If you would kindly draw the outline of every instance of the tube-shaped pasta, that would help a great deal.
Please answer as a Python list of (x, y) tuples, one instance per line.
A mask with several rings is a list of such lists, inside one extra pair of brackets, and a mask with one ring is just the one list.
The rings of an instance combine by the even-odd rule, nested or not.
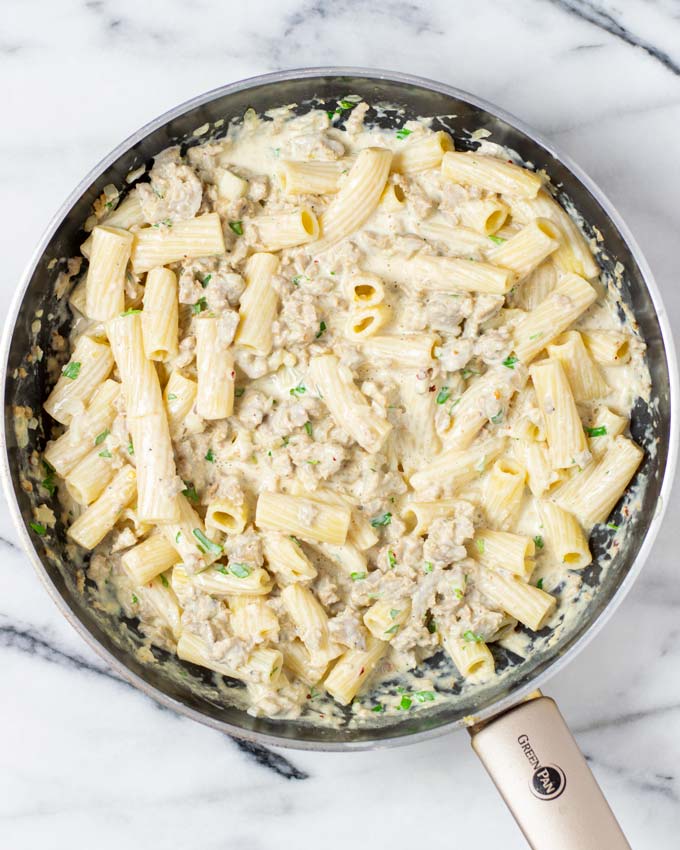
[(600, 457), (610, 445), (612, 440), (624, 432), (629, 422), (628, 418), (617, 414), (606, 407), (601, 407), (597, 411), (591, 426), (586, 430), (589, 435), (588, 444), (592, 455)]
[(391, 429), (391, 425), (373, 411), (360, 391), (356, 388), (349, 375), (341, 371), (338, 358), (334, 355), (329, 354), (311, 358), (309, 370), (311, 379), (316, 386), (324, 402), (335, 422), (348, 433), (367, 451), (373, 453), (379, 451)]
[(263, 491), (259, 496), (257, 504), (255, 521), (258, 527), (263, 529), (283, 532), (314, 541), (331, 543), (338, 545), (345, 543), (349, 526), (351, 511), (348, 506), (326, 504), (310, 498)]
[(235, 595), (245, 595), (254, 596), (267, 595), (271, 592), (273, 584), (271, 577), (267, 571), (260, 567), (251, 567), (247, 564), (237, 563), (231, 563), (227, 566), (220, 563), (211, 565), (206, 569), (194, 574), (190, 579), (194, 586), (206, 593), (220, 598)]
[(479, 255), (488, 249), (489, 241), (486, 236), (468, 227), (453, 226), (445, 218), (438, 218), (436, 215), (418, 223), (416, 232), (428, 241), (435, 244), (439, 243), (445, 246), (448, 253), (454, 256), (469, 258), (472, 254)]
[(528, 584), (516, 577), (507, 577), (497, 572), (481, 567), (477, 575), (477, 588), (498, 607), (505, 611), (529, 628), (536, 631), (543, 627), (555, 609), (556, 601), (554, 597), (539, 588)]
[(534, 198), (541, 187), (541, 178), (537, 174), (499, 158), (481, 155), (470, 152), (448, 152), (443, 156), (441, 168), (443, 176), (459, 184), (481, 188), (491, 192), (504, 193), (524, 198)]
[(293, 212), (267, 216), (258, 216), (245, 222), (245, 233), (260, 250), (266, 252), (272, 252), (308, 243), (318, 238), (319, 232), (319, 223), (315, 214), (309, 207), (303, 207)]
[(213, 658), (208, 644), (196, 635), (184, 630), (181, 634), (177, 643), (177, 654), (180, 659), (204, 667), (227, 677), (244, 681), (250, 684), (269, 684), (276, 686), (281, 674), (283, 663), (283, 657), (281, 652), (275, 649), (258, 647), (253, 650), (243, 664), (236, 668)]
[(316, 685), (323, 677), (327, 668), (327, 664), (314, 665), (310, 655), (302, 642), (297, 638), (281, 646), (283, 653), (285, 666), (298, 678), (310, 685)]
[(364, 258), (363, 264), (368, 271), (395, 282), (410, 289), (458, 294), (462, 291), (495, 294), (507, 294), (516, 281), (516, 275), (512, 270), (489, 263), (470, 259), (434, 255), (421, 252), (412, 257), (397, 254), (393, 255), (370, 254)]
[(624, 332), (588, 329), (581, 332), (584, 343), (589, 353), (595, 360), (604, 365), (611, 366), (623, 365), (629, 361), (631, 356), (630, 345), (630, 336)]
[(170, 376), (163, 392), (163, 399), (170, 429), (173, 433), (182, 427), (195, 402), (198, 387), (195, 381), (184, 376), (177, 371), (173, 371)]
[(376, 306), (382, 302), (384, 298), (384, 288), (382, 280), (376, 275), (368, 273), (361, 272), (351, 277), (349, 281), (347, 292), (350, 303), (353, 307), (359, 309)]
[(521, 578), (528, 579), (534, 568), (535, 545), (533, 539), (523, 535), (486, 529), (476, 531), (471, 551), (472, 556), (484, 567), (505, 569)]
[(349, 649), (342, 655), (324, 681), (324, 686), (330, 695), (338, 702), (344, 705), (349, 704), (373, 671), (379, 661), (387, 650), (389, 643), (370, 636), (367, 640), (365, 650)]
[(136, 474), (134, 468), (125, 465), (115, 476), (96, 501), (91, 504), (75, 521), (67, 531), (67, 535), (79, 545), (89, 550), (93, 549), (112, 529), (125, 508), (134, 498), (136, 494)]
[(206, 511), (205, 522), (206, 527), (215, 528), (228, 534), (240, 534), (245, 528), (248, 518), (248, 505), (244, 500), (239, 504), (230, 499), (218, 498), (209, 503)]
[(491, 197), (484, 199), (469, 201), (460, 208), (460, 219), (464, 225), (487, 236), (493, 235), (503, 227), (509, 214), (509, 208), (499, 199)]
[(441, 443), (435, 427), (436, 399), (436, 394), (428, 390), (418, 393), (416, 381), (410, 376), (402, 384), (400, 388), (401, 399), (403, 403), (407, 430), (404, 441), (404, 465), (412, 469), (420, 466), (430, 458), (441, 450)]
[(450, 135), (443, 131), (436, 131), (409, 141), (394, 154), (391, 166), (392, 171), (404, 174), (416, 173), (440, 166), (445, 153), (454, 150), (454, 142)]
[(435, 334), (415, 333), (405, 333), (397, 335), (384, 335), (369, 337), (362, 345), (362, 351), (372, 357), (394, 362), (405, 368), (416, 368), (427, 367), (434, 358), (434, 347), (439, 344), (439, 339)]
[(574, 514), (586, 529), (597, 523), (605, 521), (630, 482), (644, 456), (643, 450), (632, 441), (622, 436), (617, 436), (599, 459), (593, 461), (558, 488), (550, 498), (565, 510)]
[(454, 449), (448, 450), (433, 458), (428, 468), (422, 470), (411, 476), (410, 483), (413, 489), (417, 492), (432, 486), (446, 484), (452, 488), (456, 488), (482, 474), (501, 452), (505, 443), (504, 438), (494, 438), (462, 450)]
[(359, 341), (375, 335), (381, 329), (391, 320), (392, 314), (391, 308), (387, 305), (382, 303), (374, 306), (360, 308), (354, 312), (350, 313), (345, 329), (345, 334), (348, 339)]
[[(183, 493), (175, 496), (179, 518), (176, 522), (160, 524), (159, 530), (170, 544), (174, 547), (187, 569), (193, 572), (214, 562), (222, 554), (222, 546), (209, 547), (207, 552), (205, 546), (199, 547), (200, 536), (206, 532), (203, 522)], [(200, 532), (199, 536), (194, 532)]]
[[(444, 437), (444, 441), (447, 446), (463, 449), (470, 446), (481, 429), (494, 417), (496, 421), (503, 416), (503, 400), (514, 395), (514, 388), (510, 382), (514, 376), (514, 371), (502, 366), (498, 368), (490, 368), (483, 376), (473, 379), (452, 410), (452, 422)], [(489, 406), (492, 401), (494, 406)]]
[(279, 632), (279, 623), (277, 615), (264, 598), (255, 596), (236, 596), (229, 598), (228, 603), (231, 614), (230, 627), (236, 637), (258, 643), (269, 641), (278, 642)]
[(321, 237), (315, 246), (318, 252), (325, 250), (343, 238), (361, 227), (371, 214), (380, 200), (389, 172), (392, 156), (392, 152), (384, 148), (365, 148), (359, 153), (346, 178), (332, 202), (320, 217)]
[(584, 466), (589, 458), (587, 441), (570, 386), (560, 361), (551, 359), (546, 359), (531, 366), (530, 373), (543, 419), (551, 464), (554, 469), (564, 469), (576, 466)]
[(333, 161), (305, 161), (281, 160), (278, 174), (282, 189), (286, 195), (310, 194), (314, 195), (333, 194), (338, 191), (342, 175), (348, 173), (351, 166), (351, 160), (344, 159)]
[(234, 403), (234, 382), (235, 376), (233, 355), (219, 338), (219, 318), (198, 318), (195, 323), (196, 339), (196, 365), (198, 381), (196, 401), (196, 411), (204, 419), (213, 420), (226, 418), (232, 414)]
[(478, 678), (487, 677), (493, 674), (495, 670), (495, 663), (492, 655), (485, 641), (467, 640), (449, 634), (443, 638), (443, 646), (453, 661), (461, 676), (468, 678), (474, 676)]
[(537, 218), (528, 224), (516, 234), (499, 246), (493, 248), (487, 254), (487, 258), (490, 262), (512, 270), (520, 281), (526, 277), (560, 246), (560, 233), (557, 227), (548, 219)]
[(110, 452), (107, 457), (103, 455), (101, 447), (96, 447), (74, 466), (66, 478), (66, 488), (74, 500), (80, 505), (88, 505), (97, 499), (112, 479), (113, 471)]
[(597, 297), (595, 289), (583, 278), (573, 274), (567, 274), (562, 277), (548, 297), (516, 324), (513, 333), (515, 351), (519, 359), (527, 364), (544, 348), (566, 330), (593, 304)]
[(248, 258), (245, 268), (246, 289), (241, 297), (239, 309), (240, 321), (235, 340), (236, 344), (252, 349), (258, 354), (265, 355), (270, 353), (272, 345), (272, 326), (278, 307), (278, 297), (271, 280), (279, 265), (279, 259), (270, 253), (255, 253)]
[(128, 425), (132, 438), (137, 471), (138, 513), (141, 520), (157, 524), (177, 521), (180, 517), (176, 498), (178, 482), (173, 449), (165, 410), (139, 417), (128, 417)]
[(557, 284), (558, 272), (553, 262), (549, 258), (536, 268), (522, 281), (522, 286), (517, 289), (514, 295), (516, 306), (527, 311), (533, 310), (548, 297)]
[(367, 571), (367, 559), (363, 552), (350, 543), (346, 543), (341, 545), (335, 545), (326, 543), (318, 544), (319, 550), (330, 560), (344, 572), (348, 575), (355, 573), (361, 573)]
[(551, 465), (548, 447), (544, 442), (524, 441), (523, 446), (525, 454), (525, 463), (527, 471), (527, 482), (532, 495), (536, 498), (540, 498), (558, 478)]
[(81, 414), (95, 392), (112, 370), (114, 359), (110, 346), (96, 341), (90, 337), (83, 335), (77, 340), (68, 363), (63, 369), (57, 382), (43, 406), (51, 417), (62, 424), (69, 425), (74, 416)]
[(128, 550), (121, 556), (121, 562), (126, 572), (136, 586), (140, 586), (147, 583), (157, 576), (166, 571), (178, 563), (179, 557), (174, 547), (160, 534), (155, 534)]
[(403, 209), (406, 205), (406, 195), (402, 186), (389, 179), (381, 196), (378, 209), (382, 212), (389, 213), (397, 212)]
[(610, 390), (604, 377), (586, 349), (579, 331), (569, 331), (557, 338), (554, 343), (547, 346), (548, 353), (551, 359), (560, 361), (576, 401), (586, 401), (607, 396)]
[(406, 503), (401, 510), (400, 516), (406, 525), (407, 533), (419, 536), (425, 535), (433, 522), (439, 518), (453, 516), (460, 505), (460, 501), (456, 499), (440, 499), (432, 502), (411, 501)]
[(122, 316), (107, 322), (106, 330), (121, 378), (126, 401), (126, 411), (128, 416), (134, 418), (160, 412), (163, 408), (160, 385), (154, 363), (146, 358), (144, 350), (141, 315), (135, 314)]
[(485, 484), (482, 501), (488, 519), (495, 528), (506, 530), (513, 525), (521, 506), (526, 478), (526, 468), (510, 457), (501, 457), (493, 465)]
[[(101, 219), (97, 225), (128, 230), (136, 226), (143, 226), (146, 222), (137, 192), (133, 190), (116, 208)], [(93, 246), (93, 235), (92, 232), (80, 248), (82, 254), (87, 258), (91, 258)]]
[(145, 354), (148, 360), (167, 361), (178, 353), (178, 303), (177, 278), (172, 270), (162, 267), (158, 267), (148, 271), (143, 300), (142, 327), (143, 341)]
[(385, 600), (378, 600), (364, 614), (363, 621), (370, 633), (380, 641), (390, 641), (398, 632), (401, 626), (408, 620), (411, 609), (411, 603), (409, 599), (405, 599), (396, 604)]
[[(331, 504), (349, 506), (352, 512), (348, 534), (348, 542), (352, 543), (358, 550), (362, 552), (370, 548), (377, 543), (379, 538), (369, 521), (351, 497), (337, 491), (328, 489), (319, 489), (314, 492), (314, 499)], [(296, 495), (304, 494), (304, 488), (292, 481), (291, 492)]]
[(189, 220), (171, 221), (163, 227), (155, 226), (144, 228), (136, 232), (132, 250), (132, 265), (134, 273), (139, 274), (150, 271), (154, 267), (166, 265), (188, 258), (203, 257), (225, 254), (224, 238), (220, 218), (217, 213), (209, 213)]
[(87, 408), (81, 413), (72, 418), (70, 428), (56, 440), (48, 443), (44, 453), (45, 460), (54, 468), (58, 475), (65, 477), (92, 448), (97, 437), (109, 429), (116, 415), (115, 403), (120, 390), (120, 384), (108, 378), (94, 393)]
[(266, 561), (270, 571), (274, 572), (279, 585), (301, 581), (309, 581), (317, 576), (317, 571), (298, 543), (290, 536), (275, 532), (267, 532), (263, 537), (263, 547)]
[(592, 558), (587, 541), (576, 518), (570, 513), (549, 501), (539, 502), (539, 512), (544, 529), (544, 536), (546, 543), (556, 557), (559, 562), (573, 569), (582, 569), (592, 562)]
[(325, 610), (311, 591), (300, 583), (291, 583), (281, 590), (281, 599), (288, 615), (295, 626), (298, 637), (302, 640), (311, 658), (313, 666), (326, 664), (341, 654), (342, 648), (331, 639), (328, 624), (328, 617)]
[(101, 321), (106, 321), (120, 314), (125, 308), (125, 275), (132, 248), (133, 236), (128, 231), (109, 226), (98, 226), (93, 229), (89, 268), (87, 275), (85, 312), (88, 317)]
[(146, 617), (151, 612), (155, 626), (162, 625), (163, 629), (168, 632), (170, 637), (175, 641), (179, 638), (181, 631), (181, 610), (176, 595), (164, 577), (154, 577), (148, 582), (135, 588), (135, 593)]

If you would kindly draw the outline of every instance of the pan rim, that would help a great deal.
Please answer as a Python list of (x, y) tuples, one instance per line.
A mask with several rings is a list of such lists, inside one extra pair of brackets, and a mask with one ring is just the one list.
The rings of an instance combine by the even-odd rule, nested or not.
[[(9, 353), (17, 317), (32, 277), (52, 237), (77, 201), (93, 182), (131, 147), (172, 120), (210, 101), (254, 87), (301, 79), (353, 77), (412, 85), (462, 100), (504, 121), (541, 147), (566, 167), (595, 199), (618, 230), (637, 264), (652, 301), (666, 354), (670, 389), (670, 424), (668, 454), (656, 510), (650, 521), (639, 551), (628, 572), (603, 609), (566, 651), (523, 685), (482, 709), (474, 717), (474, 722), (490, 719), (517, 704), (565, 667), (603, 628), (628, 593), (649, 556), (665, 515), (677, 465), (680, 434), (680, 383), (677, 358), (668, 315), (652, 272), (637, 242), (613, 204), (591, 178), (567, 155), (520, 119), (494, 104), (464, 90), (423, 77), (375, 68), (322, 66), (293, 69), (253, 76), (202, 93), (163, 113), (142, 126), (119, 144), (87, 173), (54, 214), (22, 274), (5, 321), (0, 348), (0, 381), (6, 390)], [(121, 678), (154, 700), (180, 714), (219, 731), (256, 744), (299, 750), (330, 751), (361, 751), (419, 743), (471, 724), (468, 718), (442, 723), (433, 728), (371, 740), (343, 741), (302, 740), (247, 729), (207, 715), (166, 694), (139, 676), (113, 655), (98, 641), (53, 584), (25, 526), (13, 486), (3, 416), (0, 431), (3, 447), (0, 459), (0, 476), (12, 519), (23, 547), (44, 586), (64, 617), (85, 641)]]

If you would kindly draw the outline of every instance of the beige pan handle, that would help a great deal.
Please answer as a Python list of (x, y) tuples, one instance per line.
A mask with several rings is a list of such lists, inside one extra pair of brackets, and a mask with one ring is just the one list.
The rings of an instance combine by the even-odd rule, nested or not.
[(471, 727), (472, 745), (501, 794), (533, 850), (631, 850), (629, 845), (562, 716), (553, 700), (538, 694), (483, 725)]

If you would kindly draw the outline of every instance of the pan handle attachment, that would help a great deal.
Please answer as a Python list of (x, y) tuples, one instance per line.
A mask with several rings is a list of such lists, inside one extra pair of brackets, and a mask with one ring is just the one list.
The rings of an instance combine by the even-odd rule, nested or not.
[(630, 846), (554, 701), (536, 691), (525, 701), (486, 723), (470, 727), (472, 746), (501, 794), (533, 850), (630, 850)]

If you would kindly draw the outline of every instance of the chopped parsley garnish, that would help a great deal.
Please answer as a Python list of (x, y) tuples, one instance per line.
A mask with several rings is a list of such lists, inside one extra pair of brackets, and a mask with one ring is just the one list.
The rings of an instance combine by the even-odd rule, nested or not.
[(175, 543), (178, 544), (181, 536), (181, 531), (178, 531), (176, 535), (175, 536)]
[(313, 460), (307, 460), (306, 463), (308, 463), (310, 465), (318, 465), (320, 461), (316, 459), (311, 459)]
[(134, 448), (132, 440), (130, 440), (127, 447), (127, 452), (128, 450), (129, 455), (133, 456), (135, 452), (134, 453)]
[(165, 588), (169, 588), (170, 586), (168, 580), (164, 574), (161, 574), (160, 577), (162, 584)]
[(461, 370), (461, 375), (464, 380), (466, 380), (472, 376), (478, 374), (478, 372), (474, 370), (466, 368), (465, 368)]
[(396, 617), (402, 612), (398, 609), (390, 609), (390, 615), (391, 619), (396, 619)]
[(213, 275), (209, 274), (202, 279), (201, 284), (203, 288), (207, 287)]
[(412, 704), (412, 700), (408, 695), (403, 695), (400, 704), (397, 706), (398, 710), (409, 710)]
[(394, 568), (396, 566), (397, 560), (396, 562), (396, 557), (392, 551), (388, 551), (388, 563), (389, 561), (390, 568)]
[(108, 449), (104, 449), (104, 450), (98, 453), (98, 456), (104, 458), (112, 458), (112, 454)]
[(454, 588), (454, 592), (455, 596), (459, 599), (463, 599), (464, 594), (461, 588)]
[(435, 693), (431, 691), (423, 690), (415, 693), (415, 696), (418, 702), (422, 703), (427, 702), (434, 701), (436, 697), (435, 698)]
[(432, 562), (426, 561), (424, 565), (424, 572), (427, 573), (432, 573), (434, 568)]
[(485, 540), (480, 538), (479, 538), (475, 540), (475, 545), (477, 549), (480, 554), (483, 554), (485, 550)]
[(372, 707), (371, 711), (377, 713), (385, 712), (384, 711), (385, 709), (383, 705), (379, 703)]
[(466, 630), (463, 634), (464, 640), (468, 642), (483, 642), (483, 637), (474, 633), (474, 632), (470, 630)]
[(282, 445), (283, 447), (287, 447), (289, 443), (289, 438), (288, 436), (284, 436), (282, 439)]
[(536, 586), (537, 588), (542, 590), (543, 588), (543, 577), (539, 578), (536, 584)]
[(46, 478), (42, 480), (41, 485), (49, 494), (51, 496), (53, 496), (56, 488), (54, 481), (53, 473), (49, 473)]
[(300, 539), (293, 535), (289, 535), (290, 539), (294, 542), (299, 546), (301, 546), (301, 542)]
[(303, 276), (301, 275), (297, 275), (292, 278), (292, 283), (296, 286), (298, 286)]
[(398, 631), (400, 627), (399, 624), (395, 624), (383, 632), (387, 635), (394, 634)]
[(397, 130), (396, 135), (397, 139), (402, 140), (409, 136), (410, 135), (412, 131), (405, 128), (400, 128), (402, 129)]
[(243, 396), (245, 392), (245, 388), (241, 387), (240, 388), (236, 388), (234, 392), (235, 397), (239, 398)]
[(243, 236), (243, 230), (242, 221), (229, 221), (229, 227), (232, 231), (234, 233), (239, 236)]
[(203, 298), (198, 299), (196, 303), (192, 306), (192, 314), (196, 315), (208, 309), (208, 304), (206, 298), (202, 297)]
[(503, 361), (502, 365), (508, 368), (514, 369), (515, 365), (518, 361), (518, 358), (514, 355), (510, 355)]
[(607, 434), (607, 430), (606, 426), (602, 425), (597, 427), (585, 427), (586, 434), (590, 437), (596, 437), (603, 436)]
[(430, 634), (436, 634), (437, 628), (436, 621), (430, 611), (428, 613), (425, 624), (427, 629)]
[(392, 516), (391, 512), (386, 512), (381, 516), (373, 518), (370, 522), (370, 524), (373, 528), (389, 526), (391, 522)]
[(494, 244), (499, 245), (504, 244), (507, 240), (504, 238), (493, 235), (489, 235), (488, 237)]
[(436, 402), (439, 406), (443, 404), (450, 398), (451, 392), (448, 386), (443, 386), (439, 391), (436, 397)]
[[(162, 224), (168, 227), (172, 227), (172, 220), (169, 218), (167, 218), (153, 224), (153, 227), (159, 228)], [(158, 196), (161, 197), (163, 196)]]
[(229, 563), (229, 570), (235, 577), (243, 579), (248, 577), (251, 573), (251, 568), (247, 564), (241, 563)]
[(133, 593), (131, 599), (132, 597), (132, 604), (136, 605), (139, 601), (137, 596)]
[(327, 325), (323, 319), (320, 323), (318, 332), (316, 333), (315, 338), (318, 339), (324, 334), (327, 329)]
[(544, 547), (544, 540), (542, 536), (543, 535), (536, 535), (533, 539), (535, 545), (537, 549), (543, 549)]
[(364, 580), (368, 577), (366, 572), (352, 572), (350, 575), (351, 580), (354, 581)]
[(529, 336), (529, 340), (532, 341), (537, 339), (543, 336), (543, 332), (538, 332), (534, 334)]
[(95, 437), (95, 446), (99, 445), (108, 437), (110, 433), (109, 429), (106, 429)]
[(28, 523), (30, 527), (37, 535), (44, 536), (46, 533), (46, 527), (41, 523), (32, 521)]
[(201, 529), (195, 528), (193, 532), (194, 537), (197, 539), (199, 548), (202, 552), (217, 555), (220, 555), (224, 548), (220, 545), (215, 543), (208, 538)]
[(491, 417), (491, 422), (494, 424), (501, 424), (503, 421), (504, 415), (502, 410), (500, 410), (496, 415)]
[(81, 368), (82, 363), (78, 362), (70, 362), (62, 371), (62, 375), (72, 380), (74, 380), (78, 378)]
[(353, 109), (356, 104), (348, 100), (339, 100), (338, 104), (340, 108), (346, 110)]
[(169, 393), (167, 397), (168, 400), (173, 401), (171, 400), (175, 400), (179, 397), (174, 393)]
[(291, 388), (289, 392), (291, 396), (300, 395), (306, 393), (306, 386), (300, 384), (295, 387)]
[(311, 421), (307, 421), (304, 425), (304, 429), (308, 436), (312, 438), (313, 430), (313, 429)]
[(136, 308), (132, 308), (120, 313), (120, 317), (124, 317), (132, 315), (140, 314), (143, 310)]
[(203, 458), (209, 462), (214, 463), (215, 461), (215, 457), (212, 449), (210, 447)]
[(619, 530), (620, 526), (612, 522), (606, 523), (606, 527), (611, 529), (615, 531)]
[(182, 491), (181, 491), (184, 496), (189, 500), (195, 503), (198, 503), (198, 495), (196, 490), (194, 486), (188, 486)]

